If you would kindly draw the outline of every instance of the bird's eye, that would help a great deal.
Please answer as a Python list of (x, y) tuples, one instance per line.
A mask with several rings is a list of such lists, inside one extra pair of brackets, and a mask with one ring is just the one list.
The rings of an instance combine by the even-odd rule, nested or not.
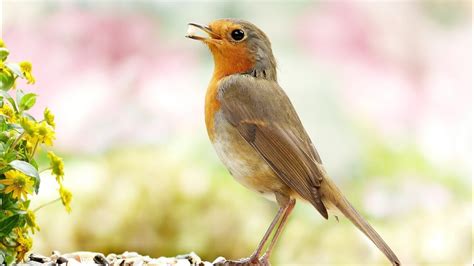
[(236, 29), (231, 32), (231, 36), (233, 40), (238, 41), (242, 40), (245, 36), (245, 35), (244, 31), (240, 29)]

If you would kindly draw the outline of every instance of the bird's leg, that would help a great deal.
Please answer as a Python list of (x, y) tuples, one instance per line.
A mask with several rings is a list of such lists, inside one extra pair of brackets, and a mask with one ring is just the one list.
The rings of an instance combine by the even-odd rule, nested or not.
[(258, 263), (259, 257), (268, 239), (281, 217), (284, 213), (285, 212), (286, 206), (281, 206), (278, 211), (272, 222), (268, 228), (264, 236), (261, 240), (257, 248), (250, 258), (250, 262), (256, 264)]
[(287, 221), (287, 220), (295, 205), (296, 201), (295, 199), (290, 199), (284, 207), (285, 212), (284, 210), (283, 216), (270, 243), (268, 248), (262, 258), (262, 262), (265, 264), (268, 260), (270, 256), (274, 246), (276, 243)]
[[(270, 266), (269, 260), (268, 260), (272, 249), (282, 231), (288, 217), (294, 207), (295, 203), (295, 199), (291, 199), (290, 197), (277, 193), (275, 193), (277, 201), (280, 207), (277, 213), (255, 251), (249, 258), (241, 259), (237, 261), (232, 261), (225, 260), (221, 262), (214, 264), (214, 266)], [(260, 259), (260, 255), (275, 227), (277, 228), (273, 236), (269, 247), (263, 256)]]

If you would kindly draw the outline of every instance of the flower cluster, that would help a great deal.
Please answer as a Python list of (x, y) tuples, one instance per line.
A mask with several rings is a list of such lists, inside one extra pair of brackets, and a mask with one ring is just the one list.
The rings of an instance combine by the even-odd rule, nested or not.
[[(43, 117), (38, 120), (26, 112), (36, 104), (36, 93), (26, 93), (17, 87), (17, 79), (25, 79), (27, 84), (35, 84), (35, 79), (32, 72), (32, 64), (28, 62), (12, 63), (6, 61), (9, 53), (1, 39), (0, 42), (0, 264), (11, 264), (16, 261), (21, 261), (32, 246), (31, 235), (40, 229), (35, 220), (35, 212), (42, 207), (30, 210), (30, 203), (33, 196), (38, 193), (41, 179), (36, 157), (41, 147), (53, 146), (56, 126), (52, 112), (47, 107), (43, 113)], [(52, 175), (55, 176), (58, 186), (59, 198), (68, 212), (72, 211), (70, 205), (72, 196), (71, 192), (63, 185), (64, 175), (64, 167), (63, 160), (52, 151), (48, 151), (49, 167), (44, 170), (51, 170)]]

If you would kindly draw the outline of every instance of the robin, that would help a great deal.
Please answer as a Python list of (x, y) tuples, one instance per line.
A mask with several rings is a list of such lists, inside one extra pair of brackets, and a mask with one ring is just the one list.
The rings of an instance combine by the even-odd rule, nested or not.
[[(303, 126), (291, 102), (277, 81), (276, 62), (272, 52), (270, 41), (263, 31), (247, 21), (232, 19), (219, 19), (205, 26), (189, 22), (188, 37), (200, 41), (207, 45), (213, 56), (215, 67), (205, 98), (205, 121), (209, 137), (219, 157), (234, 178), (244, 186), (267, 197), (275, 199), (279, 206), (279, 210), (254, 253), (248, 258), (233, 262), (232, 265), (269, 265), (269, 257), (295, 205), (296, 199), (311, 203), (326, 220), (331, 211), (336, 215), (342, 213), (380, 249), (393, 265), (400, 265), (399, 259), (379, 235), (352, 206), (326, 172), (319, 155)], [(263, 249), (274, 230), (275, 232), (264, 254)], [(196, 29), (203, 31), (201, 35), (196, 34)]]

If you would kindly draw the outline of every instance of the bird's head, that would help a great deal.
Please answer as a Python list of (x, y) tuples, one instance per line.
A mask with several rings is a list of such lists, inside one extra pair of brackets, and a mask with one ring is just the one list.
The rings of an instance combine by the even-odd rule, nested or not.
[[(234, 19), (219, 19), (206, 26), (194, 23), (189, 23), (188, 33), (186, 37), (201, 41), (207, 45), (212, 53), (215, 64), (215, 76), (222, 77), (239, 73), (244, 73), (256, 76), (254, 77), (276, 80), (276, 63), (272, 51), (270, 41), (264, 32), (251, 23), (246, 21)], [(196, 34), (196, 29), (202, 30), (205, 36)]]

